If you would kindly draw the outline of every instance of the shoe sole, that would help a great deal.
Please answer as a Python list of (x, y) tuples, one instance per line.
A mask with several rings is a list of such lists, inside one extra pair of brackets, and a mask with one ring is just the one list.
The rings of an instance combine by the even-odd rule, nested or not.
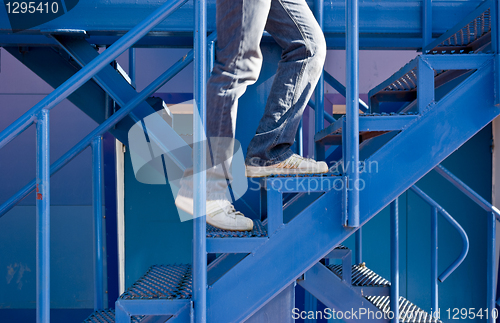
[[(192, 202), (193, 200), (188, 198), (180, 197), (179, 201), (176, 200), (176, 206), (180, 209), (192, 215), (193, 215), (193, 213), (192, 208), (193, 210)], [(227, 228), (220, 225), (217, 225), (209, 222), (210, 217), (208, 215), (206, 218), (206, 222), (212, 226), (219, 229), (227, 231), (232, 231), (243, 232), (252, 231), (253, 229), (253, 225), (251, 229), (243, 229)], [(188, 204), (187, 208), (186, 204)], [(188, 208), (191, 207), (190, 209)]]
[(207, 217), (207, 224), (209, 224), (214, 227), (219, 229), (227, 231), (240, 232), (245, 232), (252, 231), (253, 229), (253, 225), (251, 229), (242, 229), (226, 228), (222, 227), (224, 226), (219, 226), (215, 224), (210, 223), (208, 220), (208, 215)]
[(316, 170), (306, 171), (308, 170), (294, 169), (280, 168), (266, 169), (265, 167), (254, 169), (246, 167), (246, 177), (254, 178), (267, 177), (273, 175), (288, 175), (311, 174), (323, 174), (329, 172), (328, 168), (324, 171)]

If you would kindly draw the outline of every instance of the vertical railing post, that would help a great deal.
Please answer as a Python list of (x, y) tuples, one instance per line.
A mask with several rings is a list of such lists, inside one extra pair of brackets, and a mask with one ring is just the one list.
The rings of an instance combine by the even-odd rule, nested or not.
[[(316, 107), (315, 112), (315, 131), (317, 132), (321, 131), (324, 127), (324, 80), (323, 71), (322, 69), (319, 80), (316, 86), (315, 93), (315, 103)], [(314, 11), (316, 18), (321, 29), (323, 29), (324, 11), (324, 0), (315, 0)], [(323, 144), (319, 143), (315, 143), (315, 158), (318, 160), (324, 160), (325, 156), (325, 148)]]
[(492, 316), (496, 307), (496, 244), (496, 215), (492, 212), (488, 212), (488, 233), (487, 237), (488, 245), (487, 268), (487, 307), (489, 312), (488, 319), (488, 323), (496, 321)]
[(348, 181), (347, 194), (347, 218), (349, 227), (359, 227), (359, 41), (358, 0), (346, 0), (346, 81), (346, 154), (343, 159), (346, 165)]
[(36, 235), (37, 242), (36, 251), (36, 275), (37, 279), (36, 288), (37, 297), (36, 302), (36, 323), (50, 323), (50, 173), (49, 110), (43, 108), (38, 114), (36, 128), (36, 223), (37, 230)]
[(136, 49), (134, 48), (130, 48), (129, 51), (129, 76), (131, 80), (131, 84), (133, 88), (136, 88)]
[(423, 44), (422, 48), (423, 48), (432, 42), (432, 0), (424, 0), (423, 3), (423, 11), (422, 16), (423, 14), (422, 27), (422, 32)]
[(296, 153), (301, 156), (303, 156), (303, 122), (304, 121), (300, 120), (298, 129), (297, 130), (295, 141), (296, 141)]
[(102, 148), (102, 136), (97, 136), (92, 141), (92, 185), (93, 197), (92, 201), (94, 220), (94, 310), (100, 310), (104, 308), (104, 292), (103, 269), (103, 223), (102, 225), (103, 217), (102, 213), (103, 197)]
[(195, 0), (194, 3), (194, 75), (194, 97), (198, 112), (193, 113), (193, 117), (194, 163), (193, 187), (195, 187), (194, 196), (193, 261), (193, 286), (194, 318), (196, 323), (206, 323), (206, 317), (207, 264), (206, 241), (206, 175), (205, 171), (206, 155), (205, 143), (206, 139), (205, 133), (206, 107), (207, 57), (206, 0)]
[(399, 222), (398, 201), (397, 197), (390, 205), (390, 217), (391, 239), (391, 287), (390, 304), (392, 316), (391, 323), (399, 322)]
[(355, 236), (355, 247), (356, 259), (355, 263), (359, 265), (360, 264), (362, 263), (362, 227), (361, 227), (356, 231)]
[(436, 207), (432, 207), (431, 214), (431, 302), (432, 312), (436, 314), (438, 313), (438, 211)]
[(212, 71), (214, 67), (215, 55), (215, 40), (212, 40), (207, 44), (208, 48), (208, 71), (207, 78), (209, 78)]

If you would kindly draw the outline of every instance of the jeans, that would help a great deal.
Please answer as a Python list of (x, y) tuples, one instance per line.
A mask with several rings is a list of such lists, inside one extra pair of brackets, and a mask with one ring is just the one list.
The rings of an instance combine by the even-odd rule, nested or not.
[[(255, 166), (266, 166), (281, 163), (293, 154), (291, 147), (304, 110), (322, 71), (326, 55), (326, 45), (323, 33), (305, 0), (217, 0), (216, 5), (217, 41), (217, 53), (213, 71), (207, 85), (207, 137), (233, 139), (235, 134), (238, 99), (242, 96), (248, 86), (256, 82), (260, 73), (262, 62), (260, 43), (264, 29), (271, 35), (283, 51), (267, 102), (264, 114), (257, 128), (255, 137), (251, 141), (247, 149), (245, 164)], [(215, 199), (228, 197), (226, 179), (232, 180), (230, 169), (233, 144), (216, 145), (216, 141), (223, 143), (228, 141), (216, 139), (210, 147), (211, 161), (206, 162), (214, 167), (207, 166), (207, 199)], [(183, 186), (179, 194), (192, 196), (192, 186), (184, 179)], [(185, 172), (185, 177), (192, 176), (192, 168)]]

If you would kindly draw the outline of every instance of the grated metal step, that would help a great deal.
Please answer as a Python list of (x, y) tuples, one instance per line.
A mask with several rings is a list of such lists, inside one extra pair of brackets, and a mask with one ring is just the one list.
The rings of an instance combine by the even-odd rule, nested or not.
[[(397, 131), (401, 130), (419, 117), (418, 114), (410, 112), (405, 112), (401, 113), (380, 113), (360, 114), (359, 123), (359, 131), (360, 141), (362, 141), (384, 134), (390, 131)], [(342, 132), (346, 117), (344, 115), (326, 128), (319, 132), (315, 136), (315, 141), (320, 142), (326, 145), (342, 145)]]
[[(111, 309), (109, 309), (105, 310), (97, 311), (92, 314), (86, 319), (85, 319), (83, 323), (114, 323), (115, 321), (115, 311)], [(131, 322), (134, 323), (140, 323), (143, 318), (143, 316), (132, 316), (132, 318)]]
[(233, 231), (223, 230), (212, 226), (208, 224), (206, 225), (207, 233), (207, 238), (225, 238), (229, 237), (234, 238), (244, 238), (263, 237), (267, 237), (267, 231), (265, 225), (259, 220), (253, 220), (254, 222), (253, 231)]
[[(390, 282), (366, 267), (367, 266), (353, 265), (352, 268), (352, 272), (351, 285), (359, 287), (388, 287), (391, 285)], [(342, 278), (342, 265), (328, 265), (327, 268), (340, 278)]]
[(435, 53), (467, 53), (476, 52), (482, 50), (485, 45), (491, 42), (491, 24), (492, 26), (491, 11), (489, 7), (483, 9), (479, 8), (472, 15), (471, 20), (462, 27), (458, 29), (452, 29), (448, 32), (444, 34), (434, 42), (428, 45), (424, 52), (432, 54)]
[[(437, 323), (442, 321), (432, 317), (429, 313), (424, 311), (403, 297), (400, 297), (399, 300), (399, 322), (412, 323)], [(387, 314), (390, 313), (390, 296), (367, 296), (366, 299), (368, 300), (383, 312)]]
[(124, 300), (135, 299), (190, 299), (192, 294), (192, 274), (191, 265), (187, 264), (183, 265), (156, 265), (151, 267), (148, 272), (122, 294), (119, 298)]

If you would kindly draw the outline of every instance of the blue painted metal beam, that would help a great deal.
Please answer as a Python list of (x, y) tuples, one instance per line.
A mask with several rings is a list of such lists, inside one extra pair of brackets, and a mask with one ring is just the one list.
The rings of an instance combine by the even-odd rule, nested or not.
[[(80, 1), (76, 7), (66, 14), (56, 19), (31, 29), (27, 32), (35, 34), (43, 30), (53, 30), (63, 28), (68, 28), (85, 30), (91, 35), (103, 35), (122, 34), (131, 29), (154, 10), (160, 6), (161, 2), (150, 0), (138, 1), (128, 0), (91, 1)], [(360, 31), (368, 39), (378, 34), (395, 35), (416, 40), (413, 48), (420, 48), (422, 44), (422, 2), (417, 0), (396, 2), (387, 0), (373, 2), (360, 2), (360, 19), (363, 23)], [(456, 0), (452, 1), (437, 1), (433, 7), (433, 34), (442, 34), (451, 28), (470, 12), (481, 4), (482, 0), (463, 1)], [(193, 16), (193, 2), (189, 2), (167, 21), (160, 24), (151, 34), (151, 38), (159, 39), (163, 35), (180, 35), (188, 33), (192, 36)], [(345, 0), (334, 0), (329, 2), (324, 14), (324, 28), (327, 34), (338, 35), (343, 41), (345, 29)], [(208, 5), (209, 18), (208, 25), (209, 31), (213, 31), (215, 27), (215, 0), (209, 0)], [(10, 32), (10, 25), (3, 6), (0, 15), (0, 34)], [(309, 0), (308, 2), (312, 8), (313, 1)], [(394, 44), (399, 47), (396, 40)], [(377, 40), (383, 41), (384, 37)]]
[(439, 309), (438, 300), (439, 302), (438, 293), (438, 232), (438, 212), (436, 207), (432, 207), (431, 210), (431, 311), (435, 312)]
[(94, 221), (94, 311), (105, 309), (104, 298), (105, 289), (104, 284), (104, 264), (103, 223), (103, 174), (102, 151), (102, 139), (99, 135), (92, 140), (92, 183), (93, 197), (92, 201)]
[(195, 144), (193, 151), (193, 185), (196, 189), (193, 198), (193, 213), (194, 217), (193, 232), (193, 286), (194, 320), (197, 323), (205, 323), (207, 319), (207, 259), (206, 236), (206, 196), (207, 192), (206, 172), (205, 174), (207, 155), (205, 141), (207, 140), (206, 135), (206, 117), (207, 113), (206, 106), (207, 57), (207, 15), (206, 0), (194, 0), (194, 99), (196, 106), (193, 110), (193, 140)]
[(206, 240), (207, 246), (206, 244), (207, 253), (251, 253), (260, 246), (268, 241), (268, 237), (253, 237), (249, 238), (207, 238)]
[(390, 205), (390, 219), (391, 241), (391, 276), (390, 309), (393, 314), (393, 318), (391, 320), (392, 323), (396, 323), (399, 322), (399, 298), (400, 294), (399, 283), (399, 222), (398, 197)]
[[(266, 180), (266, 185), (268, 193), (267, 200), (269, 204), (270, 192), (289, 193), (297, 193), (304, 192), (308, 193), (319, 192), (325, 192), (334, 189), (341, 190), (343, 185), (341, 176), (320, 176), (297, 176), (275, 177), (268, 177)], [(271, 196), (276, 199), (280, 196)], [(282, 209), (282, 203), (279, 207)], [(269, 215), (269, 206), (268, 208), (268, 217)], [(278, 208), (278, 204), (274, 207)], [(274, 208), (273, 211), (277, 211)]]
[(362, 232), (362, 227), (361, 227), (356, 231), (355, 238), (355, 249), (356, 259), (355, 263), (359, 265), (362, 264), (363, 254)]
[(50, 161), (49, 110), (43, 109), (37, 114), (36, 139), (36, 218), (37, 226), (36, 237), (37, 239), (36, 250), (36, 323), (50, 323)]
[(140, 315), (172, 315), (177, 316), (186, 311), (190, 312), (191, 300), (187, 299), (186, 300), (166, 299), (140, 299), (128, 300), (118, 299), (115, 304), (116, 308), (116, 323), (127, 323), (131, 322), (131, 316)]
[(358, 0), (346, 0), (346, 82), (347, 86), (346, 99), (346, 123), (345, 154), (343, 158), (346, 169), (347, 183), (345, 189), (347, 192), (347, 212), (345, 216), (347, 220), (346, 225), (350, 227), (359, 227), (359, 221), (359, 162), (359, 13)]
[(432, 40), (432, 23), (433, 25), (432, 18), (432, 0), (424, 0), (423, 3), (423, 10), (422, 14), (423, 18), (422, 23), (423, 28), (422, 29), (422, 35), (423, 41), (422, 48), (425, 48)]
[[(315, 131), (316, 133), (324, 129), (324, 124), (324, 84), (323, 69), (321, 69), (321, 73), (315, 90)], [(314, 14), (319, 25), (323, 31), (324, 13), (324, 0), (315, 0), (314, 5)], [(315, 142), (315, 160), (325, 160), (325, 148), (323, 144), (319, 142)]]
[[(493, 314), (493, 310), (496, 308), (495, 305), (496, 295), (497, 293), (496, 288), (497, 284), (496, 280), (497, 272), (497, 267), (498, 261), (496, 253), (496, 230), (497, 220), (495, 214), (492, 212), (488, 212), (488, 228), (487, 239), (488, 243), (487, 250), (487, 304), (486, 308), (490, 309), (490, 314)], [(488, 322), (494, 323), (496, 320), (489, 314)]]
[(493, 54), (449, 54), (445, 55), (422, 55), (421, 57), (423, 61), (429, 64), (431, 68), (435, 70), (466, 69), (475, 69), (479, 68), (490, 61), (493, 60), (494, 56)]
[(420, 55), (417, 59), (417, 100), (418, 112), (423, 113), (428, 106), (434, 101), (434, 71), (428, 62)]

